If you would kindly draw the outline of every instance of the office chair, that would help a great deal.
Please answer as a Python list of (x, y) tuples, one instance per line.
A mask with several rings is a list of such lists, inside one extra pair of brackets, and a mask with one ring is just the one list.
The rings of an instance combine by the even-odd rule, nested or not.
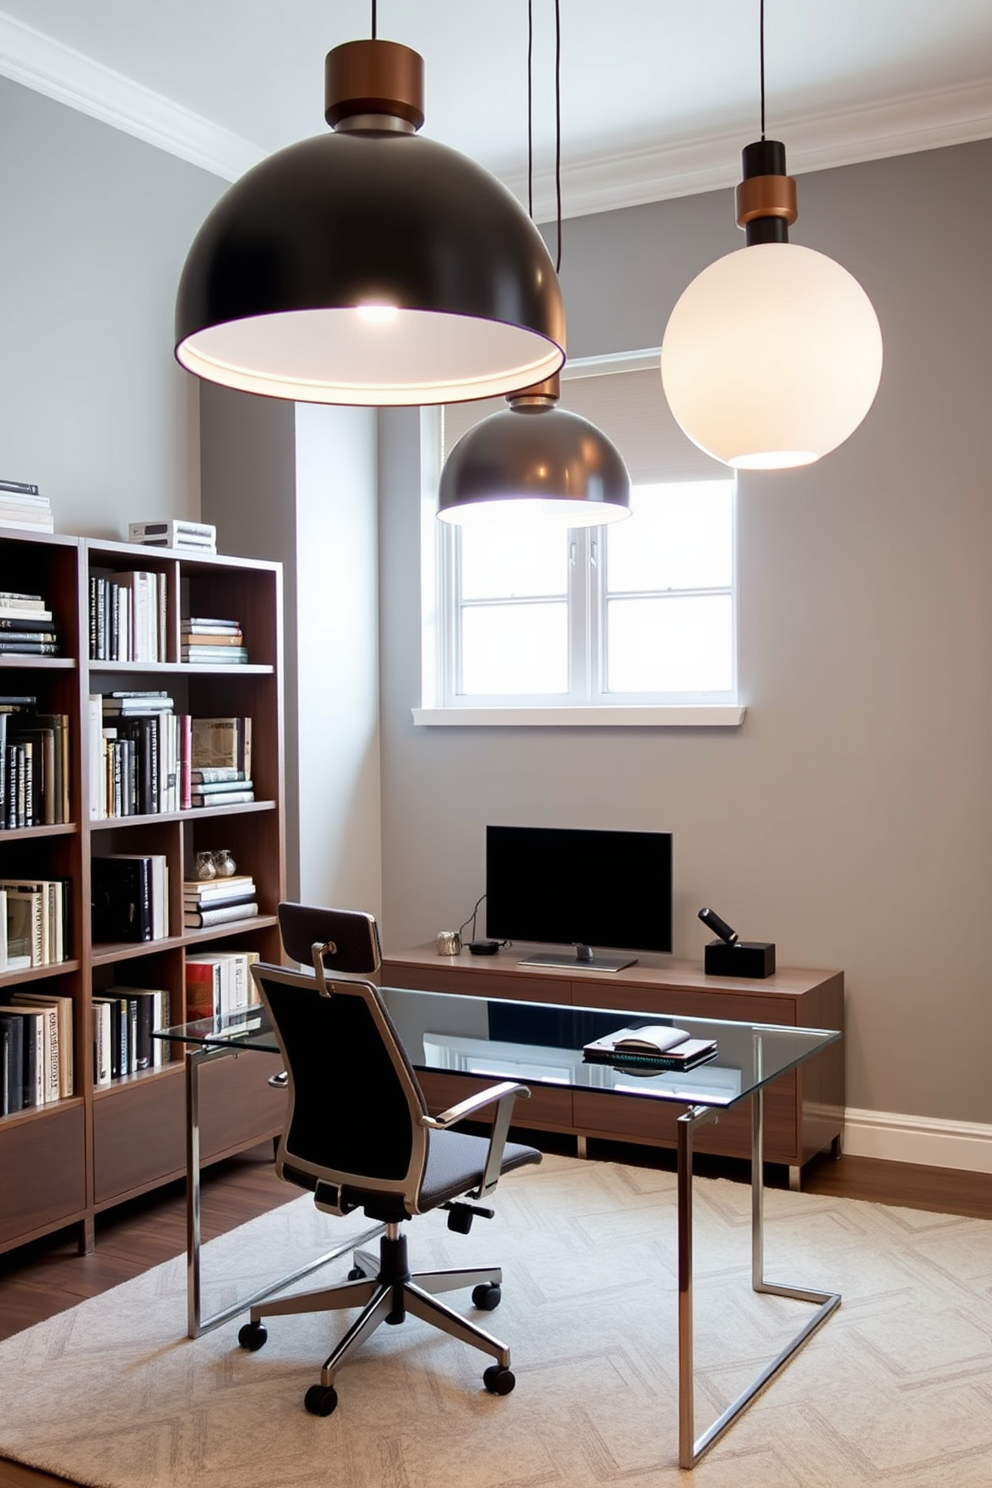
[[(471, 1285), (474, 1306), (488, 1311), (500, 1304), (502, 1273), (499, 1267), (410, 1274), (402, 1222), (437, 1208), (448, 1209), (448, 1227), (466, 1233), (474, 1217), (492, 1217), (492, 1210), (469, 1202), (489, 1195), (502, 1173), (542, 1160), (538, 1150), (506, 1141), (514, 1102), (530, 1090), (511, 1081), (497, 1084), (431, 1117), (415, 1074), (376, 986), (363, 978), (379, 969), (378, 929), (371, 915), (284, 903), (277, 909), (284, 948), (291, 960), (313, 965), (313, 973), (259, 963), (251, 971), (271, 1020), (286, 1067), (289, 1100), (285, 1126), (277, 1148), (276, 1169), (280, 1177), (312, 1192), (317, 1209), (340, 1216), (357, 1208), (385, 1226), (377, 1253), (359, 1249), (345, 1283), (295, 1296), (266, 1300), (254, 1306), (238, 1337), (242, 1347), (257, 1351), (268, 1339), (262, 1317), (361, 1307), (362, 1311), (323, 1364), (319, 1383), (308, 1388), (303, 1404), (312, 1415), (329, 1416), (338, 1403), (334, 1381), (339, 1369), (380, 1323), (400, 1324), (408, 1312), (493, 1357), (482, 1378), (490, 1393), (507, 1395), (515, 1385), (507, 1346), (439, 1300), (437, 1294)], [(494, 1104), (496, 1109), (490, 1138), (457, 1132), (449, 1128)]]

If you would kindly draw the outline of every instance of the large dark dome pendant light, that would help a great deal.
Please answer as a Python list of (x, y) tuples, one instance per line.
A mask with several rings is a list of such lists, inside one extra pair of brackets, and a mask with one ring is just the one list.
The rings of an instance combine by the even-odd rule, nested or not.
[(564, 362), (564, 314), (556, 272), (542, 238), (512, 194), (487, 171), (452, 149), (416, 135), (423, 120), (423, 63), (419, 54), (400, 44), (376, 39), (373, 4), (373, 39), (347, 43), (329, 52), (326, 62), (326, 117), (334, 132), (287, 147), (255, 167), (228, 190), (206, 220), (191, 247), (179, 286), (176, 317), (177, 359), (203, 379), (257, 394), (306, 402), (387, 406), (455, 402), (498, 395), (552, 376)]
[[(559, 407), (560, 385), (558, 373), (531, 386), (506, 395), (508, 407), (485, 418), (468, 431), (452, 449), (440, 474), (438, 518), (452, 525), (473, 525), (523, 514), (566, 528), (606, 525), (630, 514), (630, 480), (624, 461), (611, 441), (592, 422)], [(560, 263), (562, 229), (560, 175), (560, 8), (556, 0), (556, 116), (557, 270)], [(532, 0), (528, 2), (528, 194), (532, 215), (531, 62), (533, 31)]]

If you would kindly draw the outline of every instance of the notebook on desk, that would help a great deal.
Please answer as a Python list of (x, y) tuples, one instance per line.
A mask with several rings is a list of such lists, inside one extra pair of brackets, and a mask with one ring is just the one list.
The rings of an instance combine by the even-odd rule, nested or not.
[(692, 1038), (686, 1030), (666, 1025), (647, 1024), (627, 1026), (583, 1046), (585, 1060), (615, 1064), (640, 1064), (662, 1069), (688, 1069), (715, 1057), (717, 1052), (717, 1041)]

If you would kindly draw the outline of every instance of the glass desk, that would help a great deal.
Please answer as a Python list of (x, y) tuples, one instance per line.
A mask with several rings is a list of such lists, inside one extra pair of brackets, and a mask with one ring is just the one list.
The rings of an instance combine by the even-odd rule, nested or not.
[[(678, 1352), (679, 1356), (679, 1464), (689, 1469), (838, 1307), (841, 1295), (766, 1280), (763, 1270), (763, 1094), (765, 1087), (842, 1037), (837, 1031), (696, 1019), (669, 1016), (385, 988), (380, 993), (415, 1069), (472, 1077), (511, 1078), (527, 1085), (602, 1091), (638, 1100), (680, 1104), (686, 1108), (677, 1121)], [(701, 1435), (695, 1437), (693, 1375), (692, 1159), (694, 1130), (749, 1096), (752, 1100), (751, 1283), (753, 1290), (814, 1304), (803, 1327)], [(187, 1255), (188, 1333), (194, 1338), (331, 1259), (380, 1234), (379, 1225), (252, 1297), (208, 1318), (201, 1317), (198, 1069), (204, 1061), (248, 1050), (280, 1054), (264, 1008), (256, 1007), (155, 1032), (155, 1036), (186, 1047)], [(717, 1058), (688, 1072), (615, 1066), (584, 1061), (583, 1045), (629, 1024), (675, 1023), (692, 1037), (717, 1040)]]

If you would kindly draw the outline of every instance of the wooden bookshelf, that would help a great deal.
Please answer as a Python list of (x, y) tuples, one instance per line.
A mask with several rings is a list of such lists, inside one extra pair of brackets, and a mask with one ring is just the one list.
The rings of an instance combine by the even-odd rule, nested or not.
[[(59, 657), (0, 656), (0, 694), (37, 695), (39, 711), (69, 715), (70, 822), (0, 831), (0, 877), (63, 878), (71, 884), (68, 959), (56, 964), (0, 974), (0, 997), (18, 987), (72, 997), (75, 1085), (72, 1096), (0, 1118), (0, 1252), (72, 1224), (82, 1249), (91, 1248), (95, 1213), (184, 1175), (182, 1062), (176, 1061), (94, 1087), (90, 998), (116, 984), (169, 990), (172, 1022), (184, 1020), (185, 957), (206, 949), (255, 950), (270, 962), (282, 960), (275, 908), (285, 894), (284, 752), (281, 565), (275, 563), (0, 528), (0, 590), (44, 595), (62, 636)], [(176, 713), (252, 718), (253, 803), (90, 820), (89, 696), (123, 689), (163, 689), (175, 698)], [(93, 943), (90, 914), (92, 858), (107, 853), (165, 854), (169, 867), (169, 935), (154, 941)], [(164, 659), (156, 662), (90, 660), (90, 576), (132, 570), (162, 574), (166, 593)], [(211, 1066), (204, 1084), (204, 1149), (207, 1161), (248, 1148), (280, 1130), (286, 1095), (271, 1089), (249, 1060), (224, 1060)], [(225, 847), (256, 882), (260, 916), (204, 930), (183, 930), (183, 887), (198, 851)], [(249, 654), (249, 665), (214, 665), (181, 662), (180, 619), (182, 612), (239, 619)]]

